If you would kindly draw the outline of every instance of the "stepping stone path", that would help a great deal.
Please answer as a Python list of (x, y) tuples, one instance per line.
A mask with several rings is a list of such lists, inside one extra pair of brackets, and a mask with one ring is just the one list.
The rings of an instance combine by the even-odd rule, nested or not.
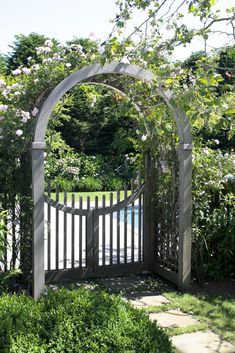
[[(122, 278), (115, 278), (103, 280), (101, 282), (110, 292), (122, 294), (125, 300), (132, 304), (136, 308), (141, 309), (145, 307), (159, 307), (163, 309), (161, 312), (149, 314), (150, 320), (156, 321), (157, 325), (166, 328), (186, 328), (198, 323), (198, 321), (190, 315), (178, 310), (172, 310), (164, 311), (164, 305), (171, 303), (167, 298), (159, 294), (164, 288), (164, 284), (160, 283), (157, 289), (155, 283), (148, 282), (148, 277), (140, 277), (133, 275), (133, 276)], [(180, 334), (171, 337), (172, 343), (178, 353), (235, 353), (235, 346), (221, 338), (220, 336), (211, 331), (199, 331), (196, 332)]]
[[(235, 346), (224, 340), (218, 335), (210, 331), (197, 331), (197, 332), (181, 334), (171, 337), (172, 342), (179, 353), (235, 353)], [(198, 321), (190, 315), (178, 310), (171, 310), (158, 313), (150, 313), (149, 316), (151, 321), (156, 321), (159, 326), (166, 328), (186, 328), (197, 323)], [(164, 297), (165, 296), (155, 294), (143, 295), (139, 293), (133, 293), (125, 295), (125, 300), (127, 300), (135, 307), (139, 309), (148, 306), (162, 306), (171, 302)]]

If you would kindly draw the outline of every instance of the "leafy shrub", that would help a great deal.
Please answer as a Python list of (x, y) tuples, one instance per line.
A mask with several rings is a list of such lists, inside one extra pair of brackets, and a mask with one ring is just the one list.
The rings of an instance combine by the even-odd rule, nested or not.
[(0, 299), (0, 349), (1, 353), (69, 353), (89, 352), (94, 353), (169, 353), (173, 352), (170, 342), (165, 332), (150, 321), (145, 313), (132, 307), (117, 296), (111, 295), (103, 291), (82, 289), (69, 291), (63, 289), (56, 291), (49, 291), (47, 296), (42, 298), (37, 302), (24, 295), (16, 296), (3, 295)]
[(100, 179), (92, 177), (88, 177), (86, 178), (82, 178), (77, 184), (78, 189), (81, 191), (98, 191), (102, 190), (103, 186), (102, 182)]
[(10, 293), (19, 292), (25, 287), (23, 284), (23, 278), (21, 270), (17, 269), (13, 269), (8, 271), (0, 273), (0, 295), (3, 293)]
[(206, 147), (202, 149), (194, 149), (193, 172), (193, 269), (199, 279), (205, 277), (209, 279), (220, 278), (226, 276), (235, 276), (234, 269), (235, 237), (235, 185), (234, 174), (235, 155), (231, 154), (224, 154), (218, 150), (213, 150)]

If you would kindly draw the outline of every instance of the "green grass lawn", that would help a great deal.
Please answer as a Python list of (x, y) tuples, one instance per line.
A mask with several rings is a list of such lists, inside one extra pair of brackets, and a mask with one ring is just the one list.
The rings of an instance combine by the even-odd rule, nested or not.
[[(112, 192), (113, 196), (113, 200), (116, 201), (117, 199), (117, 191), (97, 191), (95, 192), (77, 192), (73, 193), (69, 192), (67, 194), (67, 202), (69, 203), (71, 202), (72, 194), (76, 195), (75, 196), (75, 202), (77, 202), (79, 201), (79, 197), (83, 197), (83, 201), (86, 201), (88, 196), (89, 198), (90, 196), (90, 201), (93, 202), (95, 201), (95, 197), (98, 196), (99, 201), (102, 201), (102, 198), (104, 194), (106, 198), (106, 203), (108, 204), (110, 199), (110, 195)], [(60, 192), (59, 195), (59, 202), (63, 202), (64, 198), (64, 193)], [(120, 194), (120, 200), (123, 200), (124, 198), (124, 191), (121, 191)], [(51, 198), (54, 199), (55, 199), (55, 193), (51, 193)], [(128, 191), (128, 197), (131, 193), (131, 191)]]
[(183, 294), (179, 292), (169, 291), (163, 293), (164, 296), (171, 301), (171, 303), (158, 307), (149, 307), (145, 309), (149, 312), (160, 312), (172, 309), (179, 309), (186, 313), (192, 314), (199, 322), (197, 324), (184, 328), (168, 329), (168, 334), (172, 335), (201, 330), (208, 329), (213, 331), (235, 344), (235, 298), (231, 297), (202, 295)]

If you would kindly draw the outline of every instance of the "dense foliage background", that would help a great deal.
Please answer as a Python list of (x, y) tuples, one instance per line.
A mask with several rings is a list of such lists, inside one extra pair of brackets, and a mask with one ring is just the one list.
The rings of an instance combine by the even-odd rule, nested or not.
[[(0, 55), (0, 161), (1, 165), (0, 184), (0, 253), (6, 242), (6, 224), (11, 225), (12, 241), (15, 249), (10, 266), (14, 268), (21, 252), (20, 266), (25, 276), (29, 281), (31, 273), (31, 223), (31, 193), (30, 150), (36, 118), (41, 104), (56, 85), (71, 73), (93, 63), (120, 60), (137, 64), (154, 72), (159, 79), (151, 87), (128, 78), (114, 77), (105, 78), (105, 84), (111, 84), (127, 93), (129, 97), (125, 97), (116, 90), (111, 90), (99, 84), (99, 79), (95, 85), (82, 84), (67, 93), (54, 109), (47, 132), (46, 179), (51, 181), (53, 189), (57, 184), (61, 190), (98, 190), (119, 189), (130, 180), (130, 176), (143, 164), (143, 157), (148, 150), (159, 160), (164, 160), (166, 152), (172, 148), (172, 143), (178, 145), (174, 122), (160, 99), (154, 95), (154, 85), (160, 85), (173, 91), (175, 103), (185, 111), (191, 123), (194, 143), (193, 161), (193, 270), (198, 279), (205, 276), (212, 278), (234, 275), (235, 227), (234, 177), (235, 163), (234, 145), (235, 141), (235, 94), (234, 90), (235, 74), (235, 43), (207, 53), (207, 40), (214, 30), (214, 24), (223, 20), (234, 24), (234, 9), (228, 9), (226, 18), (222, 19), (213, 12), (213, 1), (199, 1), (183, 2), (187, 7), (188, 15), (197, 17), (205, 25), (192, 32), (182, 24), (180, 11), (174, 11), (164, 23), (158, 18), (159, 3), (150, 1), (118, 1), (120, 11), (114, 21), (114, 30), (107, 41), (102, 43), (88, 39), (75, 39), (64, 44), (33, 32), (29, 36), (17, 35), (10, 55)], [(177, 45), (189, 43), (196, 35), (204, 39), (204, 51), (194, 54), (183, 62), (172, 62), (170, 55)], [(147, 20), (124, 40), (118, 39), (135, 8), (148, 14)], [(170, 26), (172, 38), (165, 39), (160, 33), (166, 26)], [(1, 254), (0, 261), (4, 264), (6, 258)], [(139, 105), (140, 113), (132, 103)], [(166, 176), (164, 183), (170, 182)], [(156, 198), (161, 196), (157, 190)], [(170, 2), (164, 1), (161, 6)]]

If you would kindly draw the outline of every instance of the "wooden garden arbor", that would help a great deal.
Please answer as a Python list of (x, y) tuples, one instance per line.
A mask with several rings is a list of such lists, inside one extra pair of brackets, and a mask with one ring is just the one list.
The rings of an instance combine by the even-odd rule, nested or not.
[[(45, 281), (44, 260), (44, 153), (46, 146), (45, 139), (45, 135), (50, 116), (55, 106), (65, 93), (77, 84), (91, 81), (96, 76), (107, 74), (114, 74), (125, 75), (144, 82), (150, 83), (156, 78), (154, 74), (143, 68), (133, 65), (121, 63), (112, 63), (104, 66), (98, 64), (86, 67), (72, 74), (59, 83), (50, 94), (43, 104), (40, 110), (36, 126), (34, 138), (32, 145), (32, 194), (34, 207), (33, 212), (33, 297), (37, 298), (43, 293)], [(177, 284), (182, 289), (188, 288), (190, 284), (191, 260), (191, 204), (192, 200), (191, 193), (192, 167), (192, 140), (189, 122), (184, 112), (179, 108), (174, 106), (169, 94), (160, 87), (156, 88), (156, 95), (162, 98), (169, 109), (176, 123), (179, 140), (179, 187), (178, 244), (178, 250), (177, 273), (172, 275), (171, 272), (159, 265), (152, 254), (149, 254), (148, 268), (145, 269), (151, 272), (156, 272)]]

